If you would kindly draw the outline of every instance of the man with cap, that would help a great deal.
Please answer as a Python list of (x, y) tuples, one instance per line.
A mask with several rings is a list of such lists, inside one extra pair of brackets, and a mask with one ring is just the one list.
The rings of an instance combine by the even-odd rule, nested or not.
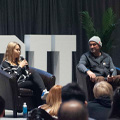
[(82, 72), (86, 74), (90, 77), (90, 80), (94, 83), (101, 81), (104, 81), (105, 80), (111, 83), (113, 86), (115, 88), (120, 85), (120, 75), (117, 75), (117, 72), (114, 65), (112, 61), (112, 59), (108, 54), (101, 51), (102, 44), (101, 39), (97, 36), (92, 36), (94, 37), (90, 38), (88, 43), (89, 45), (89, 49), (90, 51), (83, 54), (80, 59), (78, 67), (78, 69)]

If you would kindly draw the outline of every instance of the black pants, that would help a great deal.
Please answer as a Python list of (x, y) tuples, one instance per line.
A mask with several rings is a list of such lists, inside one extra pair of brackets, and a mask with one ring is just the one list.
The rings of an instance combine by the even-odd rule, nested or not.
[(18, 83), (18, 87), (21, 88), (26, 88), (30, 89), (34, 91), (35, 99), (37, 100), (35, 100), (38, 105), (40, 105), (42, 91), (45, 89), (45, 86), (43, 81), (41, 77), (37, 71), (33, 70), (29, 71), (31, 72), (31, 74), (29, 78), (24, 82)]
[(18, 86), (21, 88), (27, 88), (35, 90), (33, 89), (35, 88), (37, 87), (40, 91), (42, 91), (46, 88), (45, 87), (44, 83), (41, 77), (37, 71), (33, 70), (29, 71), (31, 72), (31, 74), (29, 78), (24, 82), (18, 83)]

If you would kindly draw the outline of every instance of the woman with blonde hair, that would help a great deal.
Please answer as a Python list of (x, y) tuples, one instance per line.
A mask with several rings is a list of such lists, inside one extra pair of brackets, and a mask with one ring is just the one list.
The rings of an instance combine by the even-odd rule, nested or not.
[(56, 117), (57, 117), (58, 110), (60, 106), (61, 102), (61, 92), (62, 86), (60, 85), (54, 85), (50, 90), (46, 98), (46, 104), (45, 104), (41, 106), (38, 107), (41, 108), (47, 111), (51, 116)]
[[(30, 70), (28, 66), (28, 62), (23, 58), (20, 57), (21, 51), (21, 47), (19, 43), (15, 42), (10, 42), (10, 44), (9, 42), (7, 46), (6, 53), (5, 52), (4, 57), (1, 65), (1, 69), (9, 73), (9, 74), (13, 74), (17, 77), (18, 87), (23, 88), (28, 88), (32, 89), (37, 93), (38, 91), (39, 97), (40, 95), (42, 99), (46, 99), (45, 98), (48, 93), (48, 92), (45, 88), (45, 86), (42, 79), (39, 74), (35, 71), (34, 70)], [(42, 93), (42, 97), (41, 95)]]

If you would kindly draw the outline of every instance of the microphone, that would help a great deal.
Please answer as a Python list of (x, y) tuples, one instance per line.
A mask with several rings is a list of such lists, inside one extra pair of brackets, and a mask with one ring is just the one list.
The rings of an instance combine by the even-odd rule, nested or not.
[(110, 69), (110, 77), (111, 77), (114, 70), (115, 69)]
[[(22, 61), (26, 59), (22, 56), (20, 56), (20, 60)], [(29, 66), (28, 65), (24, 66), (27, 67), (25, 68), (29, 70)]]
[(23, 61), (24, 59), (24, 57), (22, 56), (20, 56), (20, 60)]

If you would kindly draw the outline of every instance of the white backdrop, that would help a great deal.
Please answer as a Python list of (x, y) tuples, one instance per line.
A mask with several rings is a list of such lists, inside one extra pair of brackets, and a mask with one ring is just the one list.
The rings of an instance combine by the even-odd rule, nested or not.
[(54, 69), (53, 72), (55, 73), (53, 73), (56, 77), (56, 84), (62, 85), (66, 85), (68, 83), (72, 82), (72, 52), (75, 51), (76, 51), (76, 36), (74, 35), (25, 35), (24, 42), (25, 40), (25, 44), (20, 41), (16, 36), (12, 35), (1, 35), (0, 38), (0, 53), (5, 53), (5, 52), (7, 45), (10, 41), (14, 41), (18, 42), (21, 46), (21, 52), (22, 56), (25, 56), (25, 51), (29, 51), (28, 58), (29, 66), (35, 67), (39, 69), (41, 69), (47, 71), (47, 52), (49, 51), (53, 51), (54, 53), (53, 58), (53, 62), (52, 64)]

